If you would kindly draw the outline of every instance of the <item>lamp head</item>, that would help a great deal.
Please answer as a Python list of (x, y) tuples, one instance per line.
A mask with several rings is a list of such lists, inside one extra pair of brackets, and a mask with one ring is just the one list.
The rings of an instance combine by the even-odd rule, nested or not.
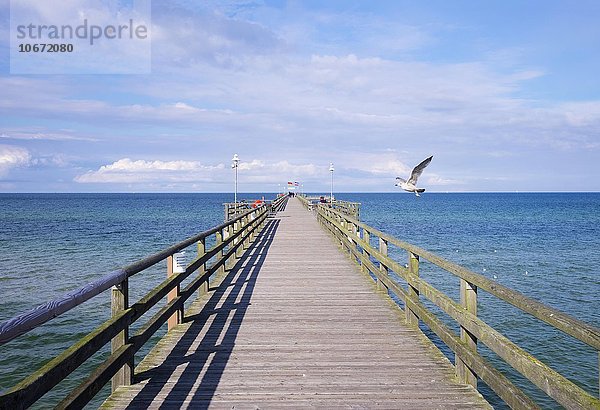
[(330, 163), (329, 171), (332, 172), (334, 172), (334, 168), (333, 163)]

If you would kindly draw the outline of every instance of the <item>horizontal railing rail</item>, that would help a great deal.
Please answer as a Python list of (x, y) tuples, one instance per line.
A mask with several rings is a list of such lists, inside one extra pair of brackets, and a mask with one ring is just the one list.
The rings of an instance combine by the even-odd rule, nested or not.
[[(253, 203), (250, 203), (245, 201), (241, 201), (236, 203), (224, 203), (225, 218), (223, 220), (228, 221), (234, 218), (238, 215), (247, 211), (252, 208)], [(256, 208), (256, 206), (253, 207)]]
[(312, 203), (306, 195), (298, 195), (297, 197), (305, 208), (310, 210), (311, 208)]
[(274, 213), (283, 211), (285, 208), (289, 199), (289, 196), (285, 195), (284, 196), (280, 196), (272, 205), (272, 212), (274, 212)]
[[(232, 264), (252, 242), (264, 225), (272, 207), (279, 207), (284, 199), (278, 199), (271, 204), (248, 210), (231, 220), (189, 238), (159, 252), (113, 272), (94, 282), (5, 322), (0, 325), (0, 344), (6, 343), (64, 313), (112, 287), (111, 295), (112, 317), (16, 385), (0, 393), (0, 408), (20, 409), (29, 407), (110, 342), (112, 354), (59, 404), (58, 408), (80, 408), (88, 402), (112, 379), (112, 389), (130, 384), (133, 376), (134, 355), (155, 333), (166, 322), (169, 330), (183, 321), (183, 305), (197, 290), (201, 294), (208, 292), (208, 280), (214, 273), (224, 273), (227, 266)], [(129, 306), (129, 293), (128, 278), (160, 262), (167, 260), (167, 278), (138, 301)], [(177, 253), (193, 244), (197, 244), (197, 258), (181, 271), (175, 271), (176, 263), (174, 258)], [(165, 297), (168, 302), (145, 323), (135, 335), (129, 337), (129, 327)], [(198, 273), (184, 289), (180, 289), (182, 282), (194, 272)], [(210, 249), (206, 248), (207, 238), (214, 236), (214, 244)]]
[(339, 200), (335, 199), (330, 205), (332, 208), (352, 217), (355, 219), (360, 220), (360, 203)]
[[(600, 329), (535, 300), (423, 249), (397, 239), (323, 203), (318, 206), (317, 216), (322, 226), (331, 233), (351, 255), (365, 273), (369, 273), (377, 279), (377, 286), (396, 295), (404, 304), (404, 313), (407, 323), (416, 328), (421, 320), (455, 353), (455, 371), (460, 380), (477, 388), (477, 378), (481, 379), (492, 389), (512, 408), (530, 409), (539, 407), (534, 401), (477, 352), (477, 342), (483, 343), (513, 368), (561, 405), (568, 408), (587, 409), (600, 409), (600, 400), (530, 354), (483, 321), (477, 314), (477, 294), (480, 289), (506, 302), (595, 349), (600, 351)], [(425, 259), (459, 278), (461, 302), (457, 302), (418, 276), (420, 259)], [(425, 297), (460, 325), (460, 336), (453, 331), (420, 300)], [(388, 256), (388, 247), (392, 245), (407, 252), (408, 257), (406, 265), (400, 263)], [(405, 282), (403, 286), (389, 275), (393, 272)], [(375, 238), (378, 246), (371, 245)]]
[(225, 221), (228, 221), (241, 213), (246, 212), (247, 210), (255, 208), (263, 204), (270, 204), (275, 206), (271, 208), (272, 212), (277, 212), (287, 204), (288, 196), (282, 195), (272, 202), (270, 201), (266, 201), (263, 199), (251, 201), (242, 200), (242, 201), (235, 203), (224, 203), (225, 217)]
[[(332, 208), (342, 212), (347, 215), (351, 216), (358, 220), (360, 219), (360, 207), (361, 203), (338, 200), (334, 200), (333, 203), (326, 203), (324, 204), (332, 207)], [(319, 204), (319, 197), (311, 197), (300, 195), (296, 197), (298, 197), (301, 202), (303, 206), (309, 210), (314, 210), (312, 209)]]

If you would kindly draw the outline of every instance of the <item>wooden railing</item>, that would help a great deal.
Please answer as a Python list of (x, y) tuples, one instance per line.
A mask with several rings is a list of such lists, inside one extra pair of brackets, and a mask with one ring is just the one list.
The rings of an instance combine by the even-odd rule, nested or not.
[(224, 214), (225, 212), (224, 221), (228, 221), (232, 219), (239, 214), (243, 213), (252, 208), (252, 203), (242, 202), (235, 203), (224, 203)]
[(357, 220), (360, 220), (360, 203), (337, 200), (333, 200), (335, 201), (330, 205), (332, 208), (352, 217)]
[[(458, 379), (477, 388), (477, 378), (481, 379), (492, 389), (512, 408), (521, 409), (539, 408), (534, 401), (482, 356), (477, 352), (477, 343), (483, 343), (514, 369), (533, 383), (562, 406), (571, 409), (600, 409), (600, 400), (578, 386), (512, 342), (477, 316), (477, 293), (482, 290), (510, 304), (595, 349), (600, 351), (600, 329), (527, 297), (520, 293), (427, 251), (388, 235), (328, 206), (318, 205), (317, 218), (324, 228), (330, 232), (351, 255), (365, 273), (369, 273), (376, 278), (379, 287), (398, 296), (403, 302), (406, 322), (417, 328), (420, 320), (433, 331), (455, 354), (455, 368)], [(460, 278), (460, 304), (419, 277), (419, 262), (424, 259)], [(442, 320), (423, 304), (422, 298), (428, 299), (460, 325), (460, 336), (451, 330)], [(407, 252), (407, 261), (403, 264), (388, 257), (388, 249), (392, 245)], [(393, 272), (405, 282), (402, 286), (389, 275)]]
[(275, 201), (273, 202), (272, 207), (272, 212), (276, 213), (285, 210), (285, 208), (289, 199), (290, 198), (286, 195), (280, 197)]
[[(325, 206), (329, 206), (337, 210), (358, 220), (360, 219), (360, 203), (356, 202), (351, 202), (338, 200), (334, 200), (333, 204), (329, 203), (323, 204)], [(318, 197), (313, 198), (305, 196), (297, 196), (305, 208), (312, 210), (315, 206), (319, 205)]]
[(312, 203), (310, 199), (305, 195), (298, 195), (297, 197), (300, 201), (303, 206), (310, 211)]
[[(247, 211), (247, 210), (255, 208), (261, 204), (271, 204), (271, 201), (265, 201), (264, 199), (259, 201), (254, 201), (246, 202), (248, 201), (233, 203), (224, 203), (225, 217), (225, 221), (228, 221), (232, 219), (237, 215)], [(286, 204), (289, 197), (287, 196), (279, 196), (276, 200), (272, 202), (273, 207), (271, 207), (272, 212), (278, 212), (285, 207)]]
[[(112, 379), (112, 389), (131, 383), (134, 366), (134, 355), (165, 322), (170, 329), (182, 322), (184, 304), (198, 289), (200, 294), (208, 291), (208, 282), (211, 275), (222, 272), (238, 258), (260, 232), (272, 207), (280, 207), (284, 199), (279, 199), (271, 205), (251, 209), (233, 219), (172, 246), (126, 267), (115, 271), (77, 290), (0, 324), (0, 346), (111, 288), (112, 317), (97, 328), (19, 383), (0, 394), (0, 409), (19, 409), (29, 407), (110, 342), (111, 354), (59, 404), (57, 408), (80, 408), (88, 402)], [(131, 306), (128, 300), (128, 278), (164, 260), (167, 260), (167, 278), (160, 284)], [(193, 244), (197, 244), (197, 258), (180, 273), (174, 270), (174, 255)], [(166, 297), (168, 301), (132, 336), (128, 335), (130, 326)], [(182, 282), (196, 271), (195, 277), (184, 289), (180, 289)], [(206, 246), (207, 239), (215, 243), (209, 250)]]

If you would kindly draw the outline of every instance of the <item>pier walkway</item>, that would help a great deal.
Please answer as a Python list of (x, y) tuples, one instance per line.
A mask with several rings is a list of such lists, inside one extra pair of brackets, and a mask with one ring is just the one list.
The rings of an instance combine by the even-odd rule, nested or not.
[(184, 322), (170, 331), (136, 369), (134, 383), (117, 389), (103, 404), (102, 408), (273, 408), (296, 407), (347, 408), (491, 408), (473, 387), (457, 383), (453, 366), (421, 332), (404, 324), (400, 311), (386, 295), (377, 291), (374, 282), (349, 259), (297, 199), (291, 199), (284, 211), (268, 221), (262, 231), (235, 266), (211, 284), (211, 291), (193, 303), (186, 312)]

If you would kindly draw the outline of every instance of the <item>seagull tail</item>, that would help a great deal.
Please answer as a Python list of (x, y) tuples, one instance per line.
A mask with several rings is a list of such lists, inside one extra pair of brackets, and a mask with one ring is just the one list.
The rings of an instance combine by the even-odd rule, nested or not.
[(417, 189), (416, 190), (417, 193), (421, 193), (425, 192), (425, 189), (421, 188)]

